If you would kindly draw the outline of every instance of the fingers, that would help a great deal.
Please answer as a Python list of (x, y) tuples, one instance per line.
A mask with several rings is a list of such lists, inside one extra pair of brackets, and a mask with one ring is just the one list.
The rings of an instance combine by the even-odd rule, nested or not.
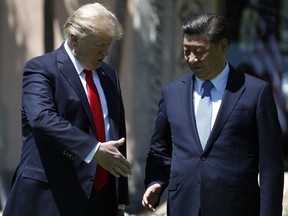
[(123, 137), (118, 140), (113, 142), (116, 142), (114, 144), (117, 149), (119, 148), (119, 146), (123, 145), (125, 142), (125, 138)]
[(118, 173), (114, 170), (113, 169), (111, 170), (108, 171), (115, 177), (118, 178), (120, 177)]
[[(116, 164), (113, 170), (119, 175), (126, 177), (132, 174), (132, 167), (128, 160), (119, 152), (120, 155), (118, 159), (117, 157), (116, 163), (115, 161)], [(114, 141), (114, 145), (117, 149), (119, 149), (117, 148), (125, 143), (125, 139), (123, 136), (122, 138), (116, 141)]]
[(116, 161), (113, 163), (114, 162), (110, 163), (108, 162), (103, 165), (102, 166), (114, 176), (118, 178), (118, 177), (123, 176), (123, 177), (127, 177), (131, 175), (132, 175), (132, 171), (131, 166), (127, 160), (128, 165), (126, 164), (121, 163), (121, 162)]
[(117, 160), (114, 161), (115, 165), (111, 167), (111, 170), (108, 170), (116, 177), (120, 177), (120, 175), (126, 177), (127, 177), (132, 174), (132, 169), (130, 164), (127, 159), (123, 156), (122, 156)]
[[(119, 161), (120, 161), (119, 165), (118, 169), (119, 167), (119, 174), (123, 176), (127, 177), (127, 176), (132, 174), (132, 167), (128, 160), (122, 155), (122, 158), (121, 156)], [(122, 137), (122, 138), (117, 141), (117, 146), (118, 144), (117, 148), (118, 147), (124, 144), (125, 142), (125, 138)]]
[(151, 192), (146, 191), (144, 195), (143, 194), (142, 204), (145, 208), (149, 210), (154, 212), (156, 210), (155, 206), (154, 208), (153, 206), (149, 201), (149, 193)]
[(156, 209), (155, 204), (159, 201), (160, 197), (161, 189), (161, 185), (158, 183), (156, 183), (148, 187), (143, 196), (142, 201), (142, 205), (147, 209), (151, 211), (155, 211)]
[(132, 174), (132, 167), (128, 161), (121, 153), (118, 149), (118, 147), (124, 143), (125, 143), (125, 138), (121, 138), (121, 139), (115, 141), (115, 140), (110, 141), (102, 143), (101, 143), (95, 156), (96, 161), (103, 167), (113, 175), (116, 177), (118, 177), (122, 176), (126, 177)]
[(124, 172), (128, 174), (126, 175), (131, 175), (132, 173), (132, 167), (128, 160), (123, 156), (122, 160), (121, 158), (120, 161), (119, 168)]
[(118, 140), (113, 140), (101, 143), (101, 145), (109, 145), (114, 147), (118, 149), (119, 147), (125, 143), (125, 138), (123, 137)]
[(152, 212), (156, 211), (156, 208), (151, 205), (146, 198), (146, 200), (143, 199), (142, 202), (142, 204), (147, 210), (154, 211)]
[(117, 178), (119, 178), (121, 176), (127, 177), (128, 176), (127, 173), (126, 173), (119, 168), (120, 167), (115, 167), (112, 171), (111, 169), (111, 174), (112, 174)]
[(119, 166), (112, 166), (107, 168), (106, 167), (107, 171), (108, 171), (114, 176), (117, 178), (121, 177), (119, 176), (127, 177), (132, 174), (132, 173), (131, 169), (125, 170), (124, 170)]
[(114, 169), (118, 174), (122, 176), (127, 177), (132, 174), (132, 169), (130, 164), (125, 158), (122, 160), (120, 160), (120, 162)]
[(99, 148), (94, 157), (95, 157), (96, 161), (105, 169), (110, 172), (113, 176), (118, 177), (122, 176), (126, 177), (132, 174), (132, 167), (130, 163), (128, 161), (121, 153), (117, 148), (125, 143), (125, 138), (122, 138), (118, 140), (113, 140), (106, 142), (101, 143)]

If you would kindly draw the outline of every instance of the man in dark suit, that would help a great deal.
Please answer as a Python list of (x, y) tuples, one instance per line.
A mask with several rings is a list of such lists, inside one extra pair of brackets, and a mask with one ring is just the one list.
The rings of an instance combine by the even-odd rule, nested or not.
[[(258, 216), (281, 216), (283, 187), (283, 164), (281, 148), (281, 133), (274, 101), (269, 84), (252, 76), (238, 72), (229, 64), (225, 60), (225, 56), (230, 40), (228, 23), (224, 17), (215, 14), (205, 13), (198, 13), (186, 19), (182, 28), (183, 36), (184, 57), (191, 71), (164, 86), (162, 91), (156, 123), (147, 160), (145, 184), (147, 188), (142, 201), (143, 206), (150, 210), (154, 211), (164, 190), (168, 186), (168, 193), (167, 214), (174, 216)], [(209, 84), (210, 89), (204, 91), (206, 84), (202, 86), (204, 82)], [(204, 108), (204, 98), (208, 101)], [(208, 132), (208, 138), (204, 138)], [(206, 122), (210, 121), (207, 127)]]
[[(128, 201), (128, 191), (127, 176), (131, 174), (131, 167), (126, 158), (125, 126), (124, 111), (118, 77), (116, 71), (102, 60), (108, 55), (109, 47), (113, 41), (122, 37), (123, 31), (114, 14), (98, 3), (83, 5), (71, 15), (64, 25), (64, 33), (66, 40), (60, 48), (52, 52), (28, 61), (24, 68), (22, 104), (22, 127), (23, 143), (21, 160), (13, 179), (12, 186), (3, 216), (88, 216), (92, 215), (107, 216), (124, 215), (124, 208)], [(102, 185), (95, 183), (103, 177)], [(97, 102), (91, 95), (98, 95)], [(98, 112), (94, 107), (95, 102), (99, 108)], [(102, 131), (97, 130), (101, 125)]]

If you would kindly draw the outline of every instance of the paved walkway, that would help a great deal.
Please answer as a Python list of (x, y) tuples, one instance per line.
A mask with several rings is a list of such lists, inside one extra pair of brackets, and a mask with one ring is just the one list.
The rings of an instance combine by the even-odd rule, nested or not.
[(288, 216), (288, 172), (285, 172), (284, 179), (284, 183), (283, 198), (283, 216)]
[[(284, 181), (283, 199), (283, 216), (288, 216), (288, 172), (285, 172)], [(151, 212), (147, 212), (146, 214), (136, 215), (139, 216), (166, 216), (166, 203), (163, 204), (157, 208), (156, 213), (155, 211), (152, 215)], [(127, 214), (124, 216), (137, 216), (135, 215), (131, 215)], [(2, 216), (2, 212), (0, 210), (0, 216)]]

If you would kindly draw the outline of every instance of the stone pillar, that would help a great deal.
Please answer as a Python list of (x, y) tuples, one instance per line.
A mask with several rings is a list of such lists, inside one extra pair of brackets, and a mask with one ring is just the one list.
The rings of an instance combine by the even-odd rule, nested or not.
[(176, 60), (175, 55), (175, 18), (173, 12), (175, 5), (175, 1), (169, 0), (164, 3), (160, 0), (149, 0), (145, 1), (139, 0), (130, 0), (128, 3), (128, 9), (130, 17), (126, 26), (126, 33), (124, 45), (124, 52), (121, 70), (121, 77), (122, 89), (126, 112), (129, 151), (128, 159), (132, 162), (133, 168), (133, 174), (130, 178), (129, 185), (131, 197), (131, 204), (126, 211), (135, 213), (144, 209), (140, 206), (144, 189), (144, 172), (147, 154), (149, 149), (149, 143), (155, 123), (158, 104), (161, 88), (164, 83), (171, 79), (175, 71), (175, 64)]
[(42, 1), (26, 0), (27, 1), (17, 0), (2, 0), (0, 3), (0, 27), (1, 31), (0, 38), (0, 121), (0, 199), (0, 210), (6, 199), (6, 193), (9, 189), (12, 175), (20, 158), (21, 144), (21, 98), (22, 76), (23, 66), (26, 61), (33, 56), (42, 53), (43, 50), (41, 28), (43, 24), (41, 15)]
[(6, 0), (1, 2), (1, 18), (0, 22), (2, 34), (0, 42), (1, 48), (0, 81), (0, 101), (6, 112), (4, 114), (6, 119), (3, 125), (4, 132), (6, 139), (4, 146), (8, 152), (4, 157), (7, 170), (14, 170), (20, 158), (21, 144), (21, 99), (22, 77), (23, 66), (28, 59), (39, 54), (43, 53), (43, 36), (41, 27), (43, 27), (42, 6), (42, 1), (37, 1), (29, 0), (25, 1), (19, 0)]

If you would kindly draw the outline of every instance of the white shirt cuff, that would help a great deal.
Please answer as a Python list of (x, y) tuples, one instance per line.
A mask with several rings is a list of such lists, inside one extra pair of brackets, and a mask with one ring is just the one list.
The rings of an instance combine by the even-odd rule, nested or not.
[(124, 212), (125, 208), (125, 204), (118, 204), (118, 209), (123, 210)]
[(98, 143), (92, 150), (84, 160), (88, 165), (93, 159), (93, 158), (97, 151), (100, 146), (100, 142), (98, 142)]

